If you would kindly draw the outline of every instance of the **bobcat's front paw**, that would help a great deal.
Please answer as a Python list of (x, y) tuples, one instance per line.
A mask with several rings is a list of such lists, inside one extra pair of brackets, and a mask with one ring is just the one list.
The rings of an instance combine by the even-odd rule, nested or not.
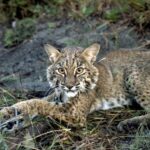
[(23, 117), (21, 114), (16, 108), (12, 107), (6, 107), (1, 110), (0, 111), (0, 131), (5, 132), (10, 132), (15, 131), (15, 130), (20, 128), (22, 127)]

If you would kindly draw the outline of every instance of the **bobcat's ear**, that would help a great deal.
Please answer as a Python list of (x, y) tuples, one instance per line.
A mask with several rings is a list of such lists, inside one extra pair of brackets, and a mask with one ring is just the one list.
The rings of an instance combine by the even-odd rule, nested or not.
[(93, 44), (87, 48), (82, 52), (82, 55), (87, 61), (92, 63), (96, 61), (96, 58), (98, 53), (100, 49), (100, 45), (96, 43), (94, 44)]
[(53, 63), (57, 61), (61, 54), (56, 48), (48, 44), (47, 43), (44, 47), (44, 48), (48, 55), (51, 62)]

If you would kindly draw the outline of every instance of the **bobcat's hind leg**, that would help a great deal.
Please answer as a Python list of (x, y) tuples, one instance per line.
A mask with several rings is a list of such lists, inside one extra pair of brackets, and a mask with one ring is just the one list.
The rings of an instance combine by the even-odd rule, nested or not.
[(134, 126), (135, 127), (139, 127), (141, 125), (146, 125), (150, 127), (150, 114), (146, 114), (146, 115), (139, 116), (128, 119), (125, 120), (120, 122), (117, 127), (119, 131), (123, 131), (130, 130), (132, 126), (133, 127)]
[(143, 124), (150, 125), (150, 70), (150, 64), (149, 62), (144, 64), (142, 63), (138, 65), (133, 64), (129, 69), (128, 67), (125, 73), (125, 83), (126, 91), (130, 97), (132, 100), (132, 98), (136, 100), (136, 102), (148, 113), (145, 115), (134, 117), (130, 119), (125, 120), (119, 123), (118, 128), (120, 130), (128, 129), (132, 126), (139, 127), (139, 125)]

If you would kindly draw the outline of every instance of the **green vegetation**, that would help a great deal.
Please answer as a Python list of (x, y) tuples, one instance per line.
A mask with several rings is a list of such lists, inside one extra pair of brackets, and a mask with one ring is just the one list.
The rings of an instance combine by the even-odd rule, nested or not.
[(63, 16), (66, 17), (72, 17), (77, 19), (81, 18), (85, 18), (91, 16), (97, 15), (101, 17), (102, 18), (106, 18), (106, 19), (115, 21), (120, 18), (124, 16), (124, 13), (130, 15), (128, 16), (134, 19), (137, 18), (137, 20), (141, 20), (142, 16), (146, 17), (145, 18), (144, 21), (149, 16), (150, 6), (150, 1), (148, 0), (46, 0), (42, 1), (30, 0), (8, 0), (6, 1), (1, 1), (0, 4), (1, 17), (0, 20), (2, 22), (7, 19), (12, 20), (17, 18), (22, 19), (26, 17), (38, 17), (42, 15), (44, 13), (49, 16), (62, 18)]
[[(107, 20), (114, 23), (121, 20), (126, 20), (130, 24), (138, 26), (138, 30), (142, 30), (150, 25), (150, 0), (46, 0), (42, 1), (30, 0), (9, 0), (5, 1), (0, 1), (0, 23), (16, 21), (16, 28), (10, 28), (6, 29), (4, 36), (4, 44), (7, 48), (15, 45), (21, 42), (25, 39), (29, 37), (34, 33), (35, 29), (35, 19), (42, 16), (46, 16), (51, 17), (55, 19), (62, 19), (70, 18), (78, 20), (86, 20), (91, 17), (96, 17), (105, 20)], [(54, 25), (49, 24), (50, 28)]]
[(147, 135), (145, 131), (144, 133), (143, 127), (136, 133), (136, 134), (132, 144), (130, 146), (130, 150), (139, 150), (142, 149), (140, 150), (146, 149), (144, 150), (148, 149), (147, 150), (150, 148), (150, 137), (148, 128), (147, 130)]
[(130, 134), (130, 136), (128, 133), (128, 138), (130, 138), (130, 143), (122, 143), (119, 148), (121, 150), (126, 150), (124, 149), (133, 150), (148, 150), (150, 146), (150, 135), (148, 134), (150, 134), (149, 130), (150, 131), (148, 127), (143, 125), (142, 123), (140, 127), (139, 127), (134, 135)]
[(6, 145), (5, 136), (2, 134), (0, 134), (0, 144), (1, 150), (8, 150), (9, 149), (7, 143)]
[(18, 44), (24, 40), (25, 39), (29, 38), (34, 33), (35, 29), (35, 21), (31, 18), (26, 18), (22, 20), (20, 20), (15, 22), (16, 25), (12, 28), (10, 28), (6, 29), (5, 33), (4, 34), (4, 45), (7, 47), (12, 46)]

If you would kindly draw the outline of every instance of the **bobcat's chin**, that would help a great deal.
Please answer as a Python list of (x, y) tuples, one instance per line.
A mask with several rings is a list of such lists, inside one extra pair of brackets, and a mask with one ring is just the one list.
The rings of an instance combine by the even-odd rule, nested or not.
[(65, 91), (65, 93), (66, 97), (71, 98), (71, 97), (75, 97), (78, 93), (78, 91)]

